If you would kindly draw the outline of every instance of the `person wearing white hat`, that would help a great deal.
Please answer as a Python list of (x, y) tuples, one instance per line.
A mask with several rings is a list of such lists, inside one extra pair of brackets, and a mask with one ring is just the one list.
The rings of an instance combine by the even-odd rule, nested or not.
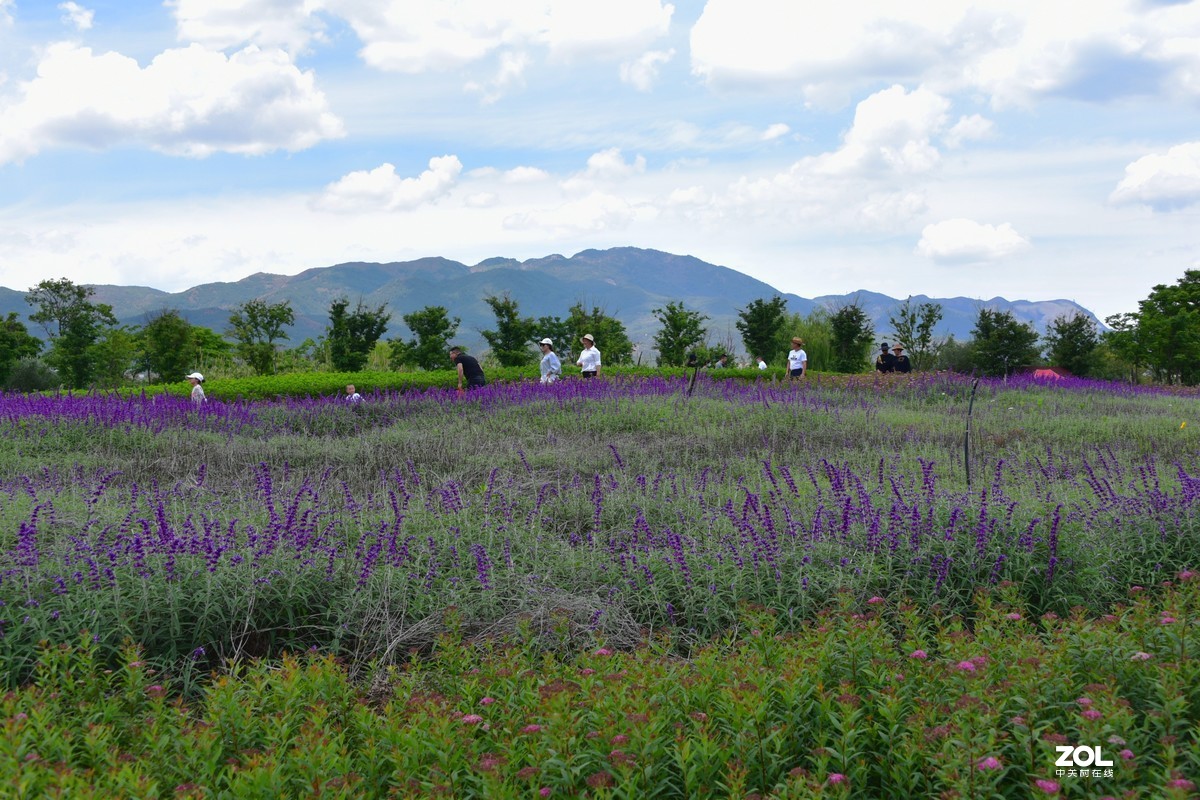
[(204, 376), (198, 372), (193, 372), (185, 377), (192, 384), (191, 395), (192, 403), (198, 406), (206, 403), (206, 397), (203, 389), (201, 385), (204, 380)]
[(600, 351), (595, 346), (594, 339), (590, 334), (586, 334), (581, 337), (581, 343), (584, 347), (576, 363), (581, 369), (581, 375), (585, 378), (594, 378), (599, 374), (601, 363)]
[(554, 351), (553, 342), (551, 338), (543, 338), (539, 343), (543, 355), (540, 364), (540, 383), (549, 384), (555, 382), (561, 375), (561, 361)]

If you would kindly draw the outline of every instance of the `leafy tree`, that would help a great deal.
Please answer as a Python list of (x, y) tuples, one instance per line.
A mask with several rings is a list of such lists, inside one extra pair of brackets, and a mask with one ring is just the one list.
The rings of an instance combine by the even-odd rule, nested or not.
[(36, 357), (42, 347), (42, 341), (30, 334), (16, 312), (10, 312), (6, 318), (0, 321), (0, 384), (6, 381), (13, 367), (23, 359)]
[(942, 304), (926, 302), (914, 306), (910, 297), (896, 309), (895, 315), (889, 317), (889, 322), (894, 332), (894, 339), (907, 350), (914, 370), (922, 371), (930, 369), (937, 360), (939, 350), (942, 344), (934, 340), (934, 328), (943, 316)]
[(1037, 363), (1039, 358), (1038, 334), (1031, 324), (1019, 322), (1009, 311), (1000, 311), (981, 308), (972, 332), (972, 359), (975, 369), (983, 375), (994, 376), (1006, 376), (1019, 367)]
[(192, 326), (176, 309), (165, 309), (150, 317), (139, 332), (140, 360), (142, 367), (154, 382), (179, 382), (187, 372), (193, 371), (197, 362), (193, 336)]
[(237, 306), (229, 318), (230, 326), (229, 334), (236, 342), (235, 351), (258, 375), (275, 374), (277, 361), (276, 342), (290, 338), (283, 329), (294, 324), (294, 313), (289, 301), (272, 304), (260, 299), (254, 299)]
[(442, 306), (426, 306), (421, 309), (401, 317), (415, 338), (405, 342), (398, 338), (390, 340), (391, 350), (389, 361), (392, 368), (397, 370), (403, 364), (414, 365), (426, 370), (443, 369), (447, 366), (447, 351), (461, 321), (458, 317), (449, 318), (447, 309)]
[(44, 391), (61, 387), (61, 381), (57, 372), (43, 361), (34, 357), (26, 357), (17, 361), (12, 367), (3, 385), (6, 391), (29, 393)]
[(833, 354), (833, 370), (838, 372), (853, 373), (864, 372), (869, 363), (868, 355), (872, 347), (874, 339), (874, 328), (864, 309), (855, 302), (841, 307), (830, 315), (831, 339)]
[(28, 318), (44, 327), (52, 343), (46, 361), (66, 378), (71, 388), (83, 388), (89, 384), (96, 371), (94, 347), (101, 337), (106, 326), (114, 326), (118, 323), (109, 304), (92, 303), (89, 298), (95, 293), (91, 287), (80, 286), (65, 278), (57, 280), (43, 280), (26, 295), (26, 302), (39, 309)]
[(1161, 284), (1154, 286), (1149, 296), (1140, 302), (1137, 317), (1138, 338), (1145, 349), (1145, 357), (1157, 380), (1192, 385), (1200, 384), (1200, 269), (1188, 270), (1174, 285)]
[(535, 320), (530, 317), (523, 317), (519, 315), (517, 302), (506, 293), (503, 297), (489, 296), (484, 299), (491, 308), (496, 318), (496, 330), (486, 330), (481, 333), (491, 348), (493, 357), (504, 367), (521, 366), (532, 363), (536, 355), (532, 348), (536, 326)]
[(190, 331), (190, 350), (195, 360), (184, 371), (198, 370), (205, 373), (211, 370), (214, 365), (221, 361), (230, 359), (233, 352), (233, 345), (221, 335), (209, 328), (192, 324)]
[(963, 373), (970, 373), (975, 369), (974, 362), (974, 349), (971, 340), (959, 341), (951, 334), (938, 349), (937, 357), (933, 365), (934, 369)]
[(128, 374), (136, 367), (140, 351), (137, 330), (129, 326), (113, 326), (105, 329), (91, 351), (95, 361), (95, 381), (98, 385), (106, 387), (115, 387), (125, 383)]
[(345, 372), (357, 372), (363, 368), (375, 344), (386, 330), (391, 314), (385, 311), (386, 303), (375, 309), (365, 307), (360, 298), (354, 311), (348, 312), (349, 300), (344, 297), (333, 301), (330, 308), (330, 324), (327, 334), (330, 361), (335, 370)]
[(761, 357), (770, 362), (780, 362), (782, 353), (788, 349), (786, 340), (790, 335), (785, 328), (788, 320), (787, 304), (783, 298), (777, 295), (770, 300), (756, 299), (750, 302), (745, 309), (739, 311), (736, 327), (740, 334), (748, 355), (752, 357)]
[(703, 322), (709, 317), (699, 312), (686, 309), (682, 303), (668, 302), (664, 307), (652, 309), (652, 313), (662, 326), (654, 338), (654, 344), (659, 353), (658, 366), (684, 366), (688, 352), (705, 340), (707, 332)]
[(1095, 321), (1088, 316), (1075, 312), (1056, 317), (1050, 324), (1044, 339), (1046, 346), (1047, 359), (1052, 366), (1062, 367), (1074, 375), (1089, 376), (1093, 374), (1099, 338)]
[(625, 327), (617, 318), (608, 315), (598, 307), (593, 307), (589, 313), (580, 301), (569, 309), (568, 323), (571, 329), (570, 340), (574, 345), (585, 334), (590, 334), (595, 337), (595, 343), (602, 355), (602, 364), (611, 366), (632, 364), (633, 360), (633, 344), (628, 337)]
[(1132, 313), (1123, 313), (1107, 317), (1104, 322), (1111, 329), (1102, 334), (1102, 342), (1108, 351), (1125, 366), (1125, 375), (1129, 382), (1136, 384), (1146, 362), (1146, 349), (1141, 340), (1137, 315)]

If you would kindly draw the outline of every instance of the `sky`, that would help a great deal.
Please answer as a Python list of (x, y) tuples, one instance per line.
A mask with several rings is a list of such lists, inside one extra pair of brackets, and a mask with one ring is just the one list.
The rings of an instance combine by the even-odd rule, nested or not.
[(169, 0), (165, 2), (0, 0), (0, 285), (24, 292), (45, 278), (179, 290), (262, 272), (285, 274), (351, 261), (391, 262), (437, 255), (471, 264), (496, 256), (524, 259), (618, 246), (654, 248), (728, 266), (804, 298), (866, 289), (890, 295), (1075, 301), (1102, 317), (1134, 310), (1153, 288), (1200, 267), (1200, 0), (993, 0), (900, 4), (890, 0), (678, 0)]

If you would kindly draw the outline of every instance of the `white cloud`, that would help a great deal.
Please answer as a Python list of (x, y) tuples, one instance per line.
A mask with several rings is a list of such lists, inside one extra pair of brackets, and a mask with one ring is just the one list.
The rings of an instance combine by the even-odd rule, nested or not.
[(676, 52), (672, 49), (667, 51), (650, 51), (643, 54), (635, 60), (623, 63), (620, 68), (620, 79), (642, 92), (649, 92), (657, 81), (659, 76), (660, 67), (669, 62)]
[(65, 2), (58, 5), (59, 10), (64, 12), (62, 19), (64, 23), (69, 24), (81, 31), (92, 29), (94, 18), (94, 12), (81, 6), (74, 2)]
[(930, 139), (945, 126), (949, 101), (934, 92), (921, 88), (909, 92), (897, 85), (871, 95), (857, 105), (853, 125), (844, 138), (843, 146), (836, 152), (821, 156), (814, 165), (818, 171), (836, 174), (888, 171), (900, 173), (915, 173), (929, 171), (941, 157)]
[(774, 123), (767, 128), (762, 134), (761, 138), (765, 141), (769, 141), (774, 140), (786, 135), (790, 132), (790, 127), (783, 123)]
[(923, 194), (911, 191), (899, 191), (897, 192), (872, 194), (858, 210), (858, 218), (865, 227), (885, 230), (898, 228), (928, 211), (928, 204)]
[(996, 261), (1029, 248), (1029, 242), (1007, 222), (997, 226), (983, 224), (967, 219), (958, 218), (927, 225), (915, 250), (917, 254), (943, 264), (967, 264)]
[(469, 91), (481, 94), (485, 103), (493, 103), (502, 97), (509, 89), (522, 83), (524, 74), (532, 61), (526, 52), (505, 52), (500, 53), (498, 68), (495, 75), (486, 83), (468, 82), (464, 88)]
[(1125, 178), (1120, 182), (1110, 197), (1111, 201), (1118, 204), (1146, 204), (1158, 211), (1166, 211), (1200, 203), (1200, 141), (1173, 146), (1164, 153), (1155, 153), (1144, 156), (1125, 167)]
[(490, 0), (425, 0), (417, 4), (408, 0), (322, 0), (322, 8), (345, 19), (363, 43), (361, 56), (366, 63), (381, 70), (413, 73), (459, 67), (480, 60), (499, 50), (536, 46), (546, 49), (552, 58), (616, 57), (640, 50), (667, 33), (674, 6), (655, 0), (610, 0), (604, 3), (582, 3), (577, 0), (511, 0), (501, 3)]
[(480, 192), (469, 195), (465, 200), (466, 206), (470, 208), (487, 208), (496, 206), (499, 202), (499, 197), (495, 193), (489, 192)]
[(0, 110), (0, 163), (23, 158), (51, 145), (100, 149), (118, 146), (145, 146), (168, 154), (201, 157), (217, 152), (260, 154), (281, 149), (296, 151), (343, 134), (341, 122), (330, 112), (324, 95), (316, 88), (312, 72), (301, 72), (282, 51), (262, 51), (253, 46), (229, 56), (194, 46), (162, 52), (144, 69), (132, 59), (114, 52), (95, 55), (90, 48), (60, 42), (46, 49), (34, 79), (20, 85), (15, 101)]
[(351, 172), (327, 187), (313, 203), (314, 208), (333, 212), (409, 211), (436, 200), (445, 195), (453, 188), (462, 169), (461, 163), (455, 155), (430, 158), (429, 168), (416, 177), (401, 178), (395, 171), (394, 165), (387, 162), (372, 170)]
[(502, 180), (507, 183), (517, 184), (528, 183), (534, 183), (548, 180), (550, 177), (549, 173), (539, 168), (526, 166), (521, 166), (505, 171), (502, 176)]
[(305, 50), (311, 42), (323, 38), (324, 24), (316, 14), (321, 4), (318, 0), (167, 0), (167, 5), (173, 10), (179, 39), (185, 42), (193, 42), (217, 49), (237, 48), (250, 43), (266, 48), (282, 48), (293, 53)]
[(953, 148), (961, 147), (965, 142), (990, 138), (994, 131), (994, 123), (978, 114), (962, 117), (943, 135), (943, 140), (948, 147)]
[(503, 220), (504, 228), (512, 230), (534, 229), (556, 236), (579, 233), (621, 230), (629, 227), (633, 222), (651, 220), (657, 216), (657, 210), (647, 205), (634, 204), (622, 197), (608, 193), (594, 192), (586, 196), (563, 204), (555, 208), (529, 211), (510, 215)]
[(646, 166), (645, 158), (639, 154), (633, 161), (626, 161), (619, 148), (609, 148), (595, 153), (588, 158), (586, 169), (573, 175), (561, 182), (562, 190), (571, 193), (578, 193), (592, 190), (597, 182), (609, 183), (622, 181), (645, 172)]
[(1094, 0), (1083, 13), (1068, 4), (1038, 0), (934, 0), (900, 5), (888, 0), (863, 0), (838, 6), (802, 6), (778, 0), (709, 0), (691, 32), (692, 69), (696, 74), (715, 84), (776, 82), (799, 88), (811, 102), (845, 101), (854, 90), (882, 81), (927, 85), (938, 91), (983, 90), (996, 105), (1018, 104), (1055, 94), (1101, 101), (1120, 96), (1176, 90), (1200, 94), (1200, 47), (1200, 3), (1150, 3), (1143, 0)]
[(11, 10), (15, 5), (15, 0), (0, 0), (0, 26), (7, 26), (13, 24), (13, 19), (11, 14)]

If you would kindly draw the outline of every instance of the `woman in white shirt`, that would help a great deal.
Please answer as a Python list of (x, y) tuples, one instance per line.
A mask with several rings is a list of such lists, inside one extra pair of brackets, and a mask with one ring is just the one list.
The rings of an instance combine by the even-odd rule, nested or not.
[(540, 363), (540, 383), (549, 384), (555, 382), (561, 375), (561, 361), (554, 351), (552, 339), (544, 338), (539, 342), (543, 356)]
[(191, 395), (192, 403), (198, 406), (206, 403), (206, 399), (204, 391), (201, 385), (205, 379), (200, 372), (194, 372), (186, 376), (187, 380), (192, 384)]
[(600, 351), (595, 346), (593, 337), (588, 333), (581, 337), (581, 342), (584, 346), (579, 358), (576, 363), (581, 369), (582, 378), (594, 378), (599, 374), (601, 363)]
[(791, 340), (792, 348), (787, 355), (790, 380), (797, 381), (805, 375), (807, 368), (807, 355), (803, 348), (803, 340), (797, 337)]

